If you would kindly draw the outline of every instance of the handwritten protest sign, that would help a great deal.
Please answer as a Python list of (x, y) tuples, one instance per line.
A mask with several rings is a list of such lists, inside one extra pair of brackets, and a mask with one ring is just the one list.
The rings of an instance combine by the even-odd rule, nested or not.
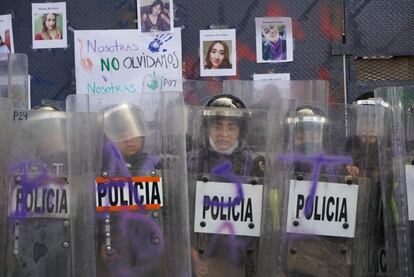
[(133, 94), (143, 91), (182, 91), (182, 69), (181, 36), (180, 28), (175, 28), (173, 33), (151, 34), (141, 34), (136, 30), (101, 30), (75, 31), (75, 54), (76, 88), (77, 94), (93, 94), (97, 95), (116, 94)]

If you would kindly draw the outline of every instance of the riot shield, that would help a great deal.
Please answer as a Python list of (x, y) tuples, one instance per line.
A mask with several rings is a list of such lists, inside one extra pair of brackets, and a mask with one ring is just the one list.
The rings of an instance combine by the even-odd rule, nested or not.
[(195, 106), (199, 106), (204, 105), (209, 98), (222, 92), (223, 88), (223, 84), (221, 82), (213, 81), (188, 80), (187, 80), (183, 80), (183, 91), (184, 99), (185, 103)]
[(71, 200), (68, 179), (68, 164), (66, 134), (66, 113), (55, 111), (15, 111), (14, 118), (10, 134), (11, 138), (10, 149), (6, 170), (4, 174), (7, 178), (6, 188), (8, 198), (7, 207), (8, 219), (7, 217), (6, 276), (72, 276), (71, 251), (71, 233), (70, 210)]
[(102, 152), (103, 137), (101, 128), (102, 118), (102, 114), (81, 112), (81, 109), (77, 110), (71, 109), (71, 112), (66, 111), (67, 119), (67, 141), (69, 152), (69, 177), (71, 201), (70, 204), (71, 228), (72, 254), (72, 272), (73, 276), (96, 276), (95, 239), (95, 227), (92, 223), (95, 219), (95, 206), (91, 201), (95, 196), (95, 187), (86, 185), (96, 178), (96, 160), (90, 158)]
[[(261, 229), (265, 168), (266, 144), (260, 149), (253, 147), (255, 138), (261, 136), (254, 127), (260, 119), (266, 118), (267, 111), (247, 109), (239, 99), (234, 98), (230, 95), (220, 95), (209, 100), (206, 107), (194, 108), (193, 116), (193, 148), (187, 159), (189, 180), (190, 217), (191, 239), (191, 253), (193, 269), (193, 274), (197, 276), (264, 276), (258, 264), (258, 259), (260, 250), (259, 239), (262, 233)], [(266, 128), (261, 130), (266, 135), (270, 128)], [(267, 232), (275, 232), (270, 227)]]
[(412, 165), (413, 155), (413, 116), (412, 114), (414, 102), (412, 96), (414, 89), (413, 87), (391, 87), (387, 88), (380, 88), (373, 90), (377, 99), (377, 112), (380, 118), (377, 124), (377, 129), (384, 130), (385, 136), (379, 141), (380, 147), (380, 160), (381, 176), (384, 181), (381, 187), (383, 196), (382, 201), (384, 213), (384, 220), (386, 240), (386, 268), (388, 276), (411, 276), (414, 274), (413, 261), (413, 227), (414, 214), (413, 211), (413, 174), (414, 170)]
[(7, 97), (8, 91), (8, 82), (9, 84), (8, 75), (8, 70), (9, 72), (8, 63), (8, 54), (1, 54), (0, 57), (0, 97)]
[[(228, 93), (236, 96), (242, 100), (249, 108), (269, 110), (278, 107), (278, 111), (282, 111), (284, 107), (280, 106), (282, 99), (295, 99), (297, 105), (311, 101), (318, 102), (322, 105), (327, 105), (329, 94), (329, 83), (322, 80), (306, 80), (284, 81), (277, 81), (273, 80), (259, 81), (227, 80), (223, 82), (223, 93)], [(263, 146), (266, 145), (266, 138), (261, 130), (268, 128), (268, 124), (265, 117), (264, 118), (256, 120), (256, 125), (252, 126), (257, 131), (254, 131), (255, 140), (253, 141), (258, 149), (263, 149)]]
[(96, 268), (97, 276), (189, 276), (191, 271), (190, 266), (190, 254), (187, 208), (187, 193), (185, 169), (185, 143), (183, 127), (183, 100), (181, 94), (173, 92), (146, 92), (131, 96), (98, 97), (82, 95), (70, 96), (67, 101), (67, 110), (99, 112), (103, 117), (99, 125), (101, 135), (97, 142), (99, 150), (89, 158), (95, 166), (95, 178), (86, 184), (94, 193), (86, 200), (95, 213), (95, 220), (88, 223), (95, 227), (95, 236), (91, 238), (96, 246), (89, 250), (96, 258)]
[[(349, 121), (347, 125), (349, 129), (348, 136), (348, 144), (345, 145), (347, 152), (349, 152), (353, 158), (353, 165), (350, 169), (350, 174), (357, 174), (356, 169), (359, 170), (359, 175), (369, 178), (372, 185), (371, 194), (376, 196), (371, 198), (368, 211), (368, 218), (372, 219), (372, 224), (368, 228), (369, 237), (366, 238), (369, 243), (370, 253), (368, 268), (368, 272), (372, 275), (374, 271), (380, 276), (386, 274), (385, 247), (385, 235), (383, 215), (383, 208), (381, 204), (381, 183), (387, 181), (382, 179), (380, 173), (379, 140), (385, 137), (386, 133), (383, 128), (377, 128), (377, 124), (380, 119), (376, 111), (376, 106), (379, 99), (371, 98), (355, 101), (347, 113)], [(381, 149), (385, 155), (389, 155), (389, 149)], [(361, 147), (365, 151), (361, 153)]]
[(372, 169), (370, 165), (371, 154), (369, 145), (363, 142), (362, 135), (356, 133), (353, 137), (347, 136), (347, 128), (345, 114), (352, 118), (351, 122), (357, 122), (357, 115), (364, 119), (369, 118), (374, 109), (361, 114), (354, 111), (355, 107), (336, 104), (328, 104), (311, 102), (307, 103), (299, 103), (292, 102), (291, 109), (286, 113), (282, 135), (285, 144), (286, 154), (280, 155), (274, 168), (270, 169), (272, 179), (278, 182), (281, 211), (281, 229), (282, 233), (280, 245), (281, 256), (279, 262), (279, 273), (291, 276), (375, 276), (376, 262), (372, 260), (376, 253), (372, 244), (371, 237), (374, 233), (375, 218), (371, 215), (377, 213), (378, 199), (378, 185), (372, 182)]
[[(9, 156), (10, 134), (10, 129), (12, 121), (12, 105), (9, 99), (0, 97), (0, 124), (1, 128), (0, 139), (0, 168), (6, 168), (7, 162), (7, 157)], [(4, 185), (8, 182), (6, 177), (3, 173), (0, 178), (0, 185), (1, 183), (0, 192), (0, 276), (4, 276), (5, 271), (6, 267), (5, 256), (6, 252), (7, 232), (7, 199), (8, 201), (7, 192), (7, 187)]]
[(270, 109), (273, 100), (278, 99), (294, 99), (298, 101), (303, 101), (307, 102), (311, 101), (320, 102), (328, 102), (329, 94), (329, 82), (322, 80), (306, 80), (284, 81), (277, 80), (255, 81), (231, 80), (225, 80), (223, 83), (223, 93), (228, 93), (233, 94), (243, 100), (250, 108), (265, 109)]
[(0, 54), (0, 97), (7, 97), (12, 100), (14, 109), (28, 109), (30, 101), (28, 93), (28, 60), (26, 54)]

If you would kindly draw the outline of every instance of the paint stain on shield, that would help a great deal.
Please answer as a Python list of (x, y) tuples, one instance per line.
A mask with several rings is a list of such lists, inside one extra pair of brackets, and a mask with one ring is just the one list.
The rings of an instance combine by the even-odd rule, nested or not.
[(33, 259), (36, 264), (43, 256), (45, 256), (48, 251), (48, 249), (46, 245), (41, 243), (35, 242), (33, 246)]

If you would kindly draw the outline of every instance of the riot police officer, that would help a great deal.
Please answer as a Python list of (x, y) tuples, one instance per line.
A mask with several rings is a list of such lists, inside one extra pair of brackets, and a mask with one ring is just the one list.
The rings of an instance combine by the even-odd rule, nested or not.
[[(188, 167), (191, 178), (189, 188), (190, 198), (198, 200), (195, 196), (201, 185), (197, 181), (197, 187), (195, 186), (196, 180), (203, 180), (206, 187), (218, 185), (218, 191), (224, 185), (235, 186), (232, 182), (249, 183), (256, 177), (264, 177), (264, 159), (261, 155), (256, 157), (249, 148), (247, 140), (248, 127), (252, 117), (252, 112), (248, 110), (240, 99), (232, 95), (223, 94), (212, 97), (201, 111), (199, 120), (194, 122), (199, 122), (198, 128), (195, 127), (193, 136), (197, 140), (192, 144), (197, 148), (188, 154)], [(196, 276), (255, 276), (258, 250), (258, 239), (250, 236), (242, 236), (233, 230), (224, 234), (216, 230), (211, 230), (204, 233), (195, 230), (192, 234), (192, 253), (193, 271)], [(195, 208), (190, 205), (190, 218), (194, 219), (197, 213), (197, 203)], [(226, 222), (221, 225), (230, 228), (233, 223)], [(208, 228), (208, 224), (202, 221), (200, 226)], [(214, 182), (223, 182), (218, 184)], [(255, 185), (258, 178), (254, 182)]]
[[(345, 148), (345, 151), (351, 155), (353, 159), (353, 169), (349, 168), (350, 175), (355, 176), (359, 176), (362, 174), (367, 175), (371, 178), (375, 178), (378, 182), (379, 178), (379, 174), (378, 170), (379, 166), (378, 153), (378, 136), (382, 135), (380, 130), (376, 129), (375, 106), (375, 98), (368, 98), (366, 99), (360, 99), (354, 102), (352, 110), (354, 114), (352, 118), (355, 120), (350, 121), (350, 136), (347, 141)], [(363, 159), (367, 156), (371, 157), (371, 159)]]
[[(327, 136), (329, 120), (321, 109), (311, 106), (301, 106), (289, 114), (286, 120), (286, 125), (287, 131), (285, 137), (285, 141), (288, 145), (287, 148), (289, 152), (305, 156), (319, 155), (326, 150), (324, 148), (327, 144)], [(294, 166), (293, 169), (295, 173), (308, 174), (312, 173), (313, 167), (313, 162), (307, 162), (299, 160), (294, 162)], [(321, 171), (326, 175), (327, 170)]]
[(200, 149), (196, 149), (189, 157), (188, 167), (190, 172), (207, 172), (211, 173), (211, 170), (225, 160), (230, 161), (232, 167), (231, 171), (240, 176), (264, 176), (264, 160), (261, 156), (254, 161), (253, 153), (248, 149), (247, 145), (248, 125), (251, 115), (246, 109), (246, 107), (240, 99), (232, 95), (217, 95), (208, 100), (205, 106), (209, 108), (203, 111), (201, 131), (198, 137), (200, 141), (201, 145)]
[[(97, 217), (98, 223), (98, 276), (115, 276), (122, 273), (126, 276), (157, 276), (161, 274), (156, 261), (161, 253), (160, 247), (152, 243), (154, 230), (151, 225), (145, 223), (152, 220), (149, 212), (144, 211), (111, 213), (107, 212), (99, 213)], [(137, 106), (129, 103), (110, 106), (103, 110), (105, 142), (102, 170), (107, 177), (121, 177), (128, 178), (134, 176), (148, 176), (151, 170), (160, 168), (159, 158), (144, 151), (145, 140), (148, 135), (148, 129), (142, 112)], [(115, 183), (108, 185), (113, 189), (125, 184)], [(150, 254), (154, 255), (151, 261)]]
[[(315, 177), (311, 175), (314, 169), (318, 156), (329, 152), (328, 145), (329, 119), (322, 110), (314, 106), (301, 106), (290, 112), (286, 120), (288, 145), (289, 152), (299, 156), (293, 163), (292, 170), (289, 170), (287, 178), (290, 179), (293, 173), (298, 180), (310, 180)], [(287, 234), (286, 263), (286, 272), (288, 276), (345, 276), (347, 271), (346, 267), (342, 266), (340, 253), (336, 244), (341, 244), (341, 239), (334, 239), (329, 237), (325, 237), (308, 235), (302, 235), (297, 239), (295, 234)], [(319, 169), (316, 181), (327, 180), (328, 175), (332, 173), (330, 169), (325, 165), (321, 165)]]
[[(384, 134), (383, 129), (377, 128), (376, 119), (377, 121), (376, 104), (385, 105), (385, 102), (380, 98), (374, 98), (373, 93), (366, 93), (353, 103), (351, 110), (353, 114), (350, 121), (350, 135), (345, 147), (346, 152), (350, 154), (353, 160), (353, 164), (347, 166), (348, 173), (353, 177), (365, 177), (370, 179), (370, 191), (371, 199), (370, 199), (367, 213), (372, 223), (368, 225), (368, 232), (372, 234), (367, 240), (369, 242), (366, 255), (370, 257), (368, 267), (368, 274), (373, 275), (378, 271), (384, 273), (385, 268), (384, 263), (380, 264), (380, 258), (381, 248), (385, 248), (384, 227), (383, 215), (381, 203), (381, 180), (379, 166), (379, 154), (378, 141)], [(389, 149), (382, 149), (384, 156), (390, 156)]]
[[(300, 106), (286, 118), (287, 126), (288, 148), (292, 154), (293, 170), (288, 170), (286, 179), (290, 183), (283, 185), (289, 188), (287, 204), (283, 204), (286, 210), (286, 241), (284, 245), (282, 255), (285, 265), (285, 273), (289, 276), (360, 276), (365, 276), (370, 274), (368, 267), (369, 256), (372, 252), (372, 245), (366, 238), (374, 235), (371, 226), (374, 221), (368, 216), (371, 205), (375, 204), (376, 195), (372, 195), (372, 186), (367, 178), (359, 178), (351, 179), (345, 178), (350, 172), (350, 168), (358, 165), (350, 156), (346, 155), (343, 142), (346, 134), (346, 126), (343, 117), (345, 110), (349, 112), (350, 108), (338, 104), (327, 107), (327, 114), (313, 106)], [(365, 164), (369, 158), (364, 151), (359, 157), (358, 163)], [(346, 218), (340, 219), (339, 214), (342, 206)], [(350, 113), (351, 118), (355, 120), (354, 113)], [(371, 110), (367, 115), (373, 115)], [(334, 206), (338, 209), (333, 211)], [(333, 199), (337, 201), (334, 205)]]
[[(118, 165), (122, 167), (117, 170), (121, 170), (123, 166), (131, 172), (137, 171), (143, 174), (148, 174), (150, 170), (156, 168), (159, 162), (159, 158), (144, 151), (145, 139), (148, 135), (148, 129), (142, 111), (135, 105), (128, 103), (118, 105), (110, 106), (103, 111), (104, 117), (104, 133), (107, 139), (106, 147), (105, 151), (112, 151), (112, 153), (106, 152), (104, 156), (104, 170), (109, 171), (113, 170), (114, 162), (118, 150), (121, 155), (117, 157), (124, 161)], [(110, 143), (114, 143), (116, 147), (110, 147)], [(114, 174), (121, 174), (114, 172), (107, 172)]]
[(44, 107), (36, 111), (26, 111), (27, 120), (14, 122), (13, 139), (9, 168), (11, 178), (9, 183), (10, 199), (9, 214), (8, 229), (9, 237), (7, 250), (8, 256), (8, 263), (7, 276), (53, 276), (58, 275), (71, 276), (72, 266), (70, 212), (70, 196), (68, 183), (68, 157), (66, 133), (66, 114), (52, 108)]

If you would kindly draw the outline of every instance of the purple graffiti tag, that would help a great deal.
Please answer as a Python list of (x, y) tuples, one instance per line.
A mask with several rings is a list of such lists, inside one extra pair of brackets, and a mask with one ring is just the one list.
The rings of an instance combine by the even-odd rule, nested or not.
[(324, 156), (323, 154), (313, 155), (289, 154), (279, 156), (279, 160), (288, 162), (292, 163), (295, 162), (301, 162), (309, 164), (313, 166), (311, 178), (310, 201), (307, 201), (304, 213), (306, 217), (310, 217), (312, 212), (314, 197), (316, 193), (317, 185), (321, 168), (323, 165), (327, 165), (330, 171), (333, 170), (333, 165), (346, 164), (352, 164), (352, 158), (343, 156)]
[[(139, 208), (139, 212), (122, 212), (119, 217), (114, 216), (115, 220), (119, 219), (116, 228), (119, 232), (119, 241), (114, 243), (114, 249), (120, 246), (120, 252), (124, 253), (112, 267), (118, 276), (126, 277), (130, 277), (149, 273), (154, 269), (158, 261), (157, 257), (162, 255), (164, 247), (164, 239), (162, 231), (159, 225), (152, 220), (147, 211), (144, 211), (144, 206), (137, 187), (133, 185), (132, 176), (127, 167), (124, 159), (118, 147), (114, 142), (107, 140), (104, 146), (104, 150), (109, 156), (107, 167), (109, 180), (108, 182), (101, 185), (107, 186), (108, 190), (112, 188), (121, 188), (127, 184), (132, 191), (132, 195)], [(146, 161), (143, 169), (148, 171), (152, 169)], [(110, 179), (112, 177), (126, 177), (122, 181)], [(106, 218), (111, 217), (110, 212), (106, 211)], [(134, 259), (133, 264), (131, 266), (131, 259)]]
[(108, 169), (110, 174), (117, 172), (118, 169), (120, 175), (126, 177), (131, 177), (131, 176), (127, 168), (126, 169), (126, 164), (122, 155), (119, 149), (115, 143), (109, 140), (106, 140), (104, 146), (106, 152), (109, 153), (110, 157)]
[[(121, 257), (121, 259), (128, 260), (134, 258), (136, 265), (132, 266), (130, 265), (126, 266), (119, 262), (119, 268), (115, 270), (117, 274), (123, 277), (129, 277), (143, 275), (147, 274), (153, 270), (164, 250), (164, 246), (165, 244), (162, 231), (159, 225), (157, 224), (146, 215), (137, 213), (128, 212), (123, 214), (123, 220), (129, 222), (129, 229), (125, 228), (121, 228), (121, 237), (132, 239), (133, 240), (127, 242), (128, 246), (127, 247), (133, 252), (128, 254), (130, 256)], [(141, 233), (131, 235), (130, 231), (135, 228)], [(143, 232), (144, 229), (147, 232)]]
[[(241, 181), (241, 179), (232, 172), (232, 163), (229, 161), (224, 161), (224, 162), (214, 167), (211, 172), (214, 175), (225, 178), (235, 185), (236, 190), (237, 194), (233, 201), (223, 203), (219, 203), (213, 202), (208, 198), (204, 198), (203, 205), (208, 205), (222, 207), (233, 207), (239, 205), (244, 197), (244, 193)], [(224, 230), (228, 230), (229, 237), (226, 240), (226, 244), (228, 245), (230, 257), (236, 261), (238, 256), (240, 253), (239, 249), (242, 247), (241, 242), (236, 239), (236, 234), (234, 226), (232, 222), (226, 221), (219, 225), (215, 233), (212, 237), (210, 242), (206, 250), (206, 257), (212, 256), (216, 246), (223, 235), (221, 234)]]
[(14, 174), (19, 175), (22, 179), (24, 181), (31, 181), (34, 183), (38, 183), (35, 181), (39, 181), (44, 179), (47, 175), (48, 170), (46, 166), (42, 161), (38, 160), (28, 160), (13, 164), (11, 164), (8, 168), (8, 172), (13, 175)]
[(244, 195), (243, 189), (242, 187), (240, 178), (239, 178), (231, 172), (232, 166), (232, 165), (229, 161), (225, 161), (212, 169), (212, 173), (215, 175), (226, 178), (234, 184), (235, 184), (237, 192), (237, 196), (235, 197), (233, 201), (221, 203), (217, 203), (213, 202), (208, 198), (204, 198), (203, 203), (203, 205), (215, 206), (224, 207), (233, 207), (240, 204)]
[(228, 236), (229, 236), (226, 242), (230, 249), (230, 257), (235, 257), (240, 253), (236, 250), (240, 248), (240, 244), (241, 244), (236, 238), (236, 233), (233, 224), (230, 222), (223, 222), (217, 229), (215, 233), (212, 237), (211, 241), (206, 251), (206, 256), (211, 256), (215, 249), (215, 245), (217, 244), (219, 240), (222, 236), (222, 232), (227, 229), (228, 231)]
[(127, 178), (127, 181), (118, 181), (110, 180), (108, 183), (104, 184), (108, 189), (115, 188), (121, 188), (126, 185), (127, 185), (132, 189), (132, 193), (135, 203), (137, 203), (140, 209), (143, 208), (138, 190), (132, 183), (132, 177), (129, 171), (126, 166), (126, 163), (119, 149), (115, 143), (107, 139), (104, 146), (106, 152), (109, 153), (110, 158), (108, 168), (108, 177), (118, 177), (114, 175), (118, 175)]
[[(48, 169), (42, 161), (38, 160), (28, 160), (21, 162), (10, 165), (7, 170), (8, 174), (14, 178), (14, 182), (21, 186), (16, 190), (16, 197), (20, 197), (15, 201), (19, 200), (22, 205), (22, 209), (19, 210), (18, 207), (19, 203), (16, 202), (16, 211), (12, 213), (14, 217), (24, 217), (28, 216), (28, 211), (26, 211), (26, 205), (30, 196), (31, 201), (33, 201), (32, 196), (33, 192), (44, 185), (49, 182), (53, 182), (54, 184), (63, 186), (67, 183), (60, 177), (49, 173)], [(36, 212), (41, 212), (39, 211), (33, 211)]]

